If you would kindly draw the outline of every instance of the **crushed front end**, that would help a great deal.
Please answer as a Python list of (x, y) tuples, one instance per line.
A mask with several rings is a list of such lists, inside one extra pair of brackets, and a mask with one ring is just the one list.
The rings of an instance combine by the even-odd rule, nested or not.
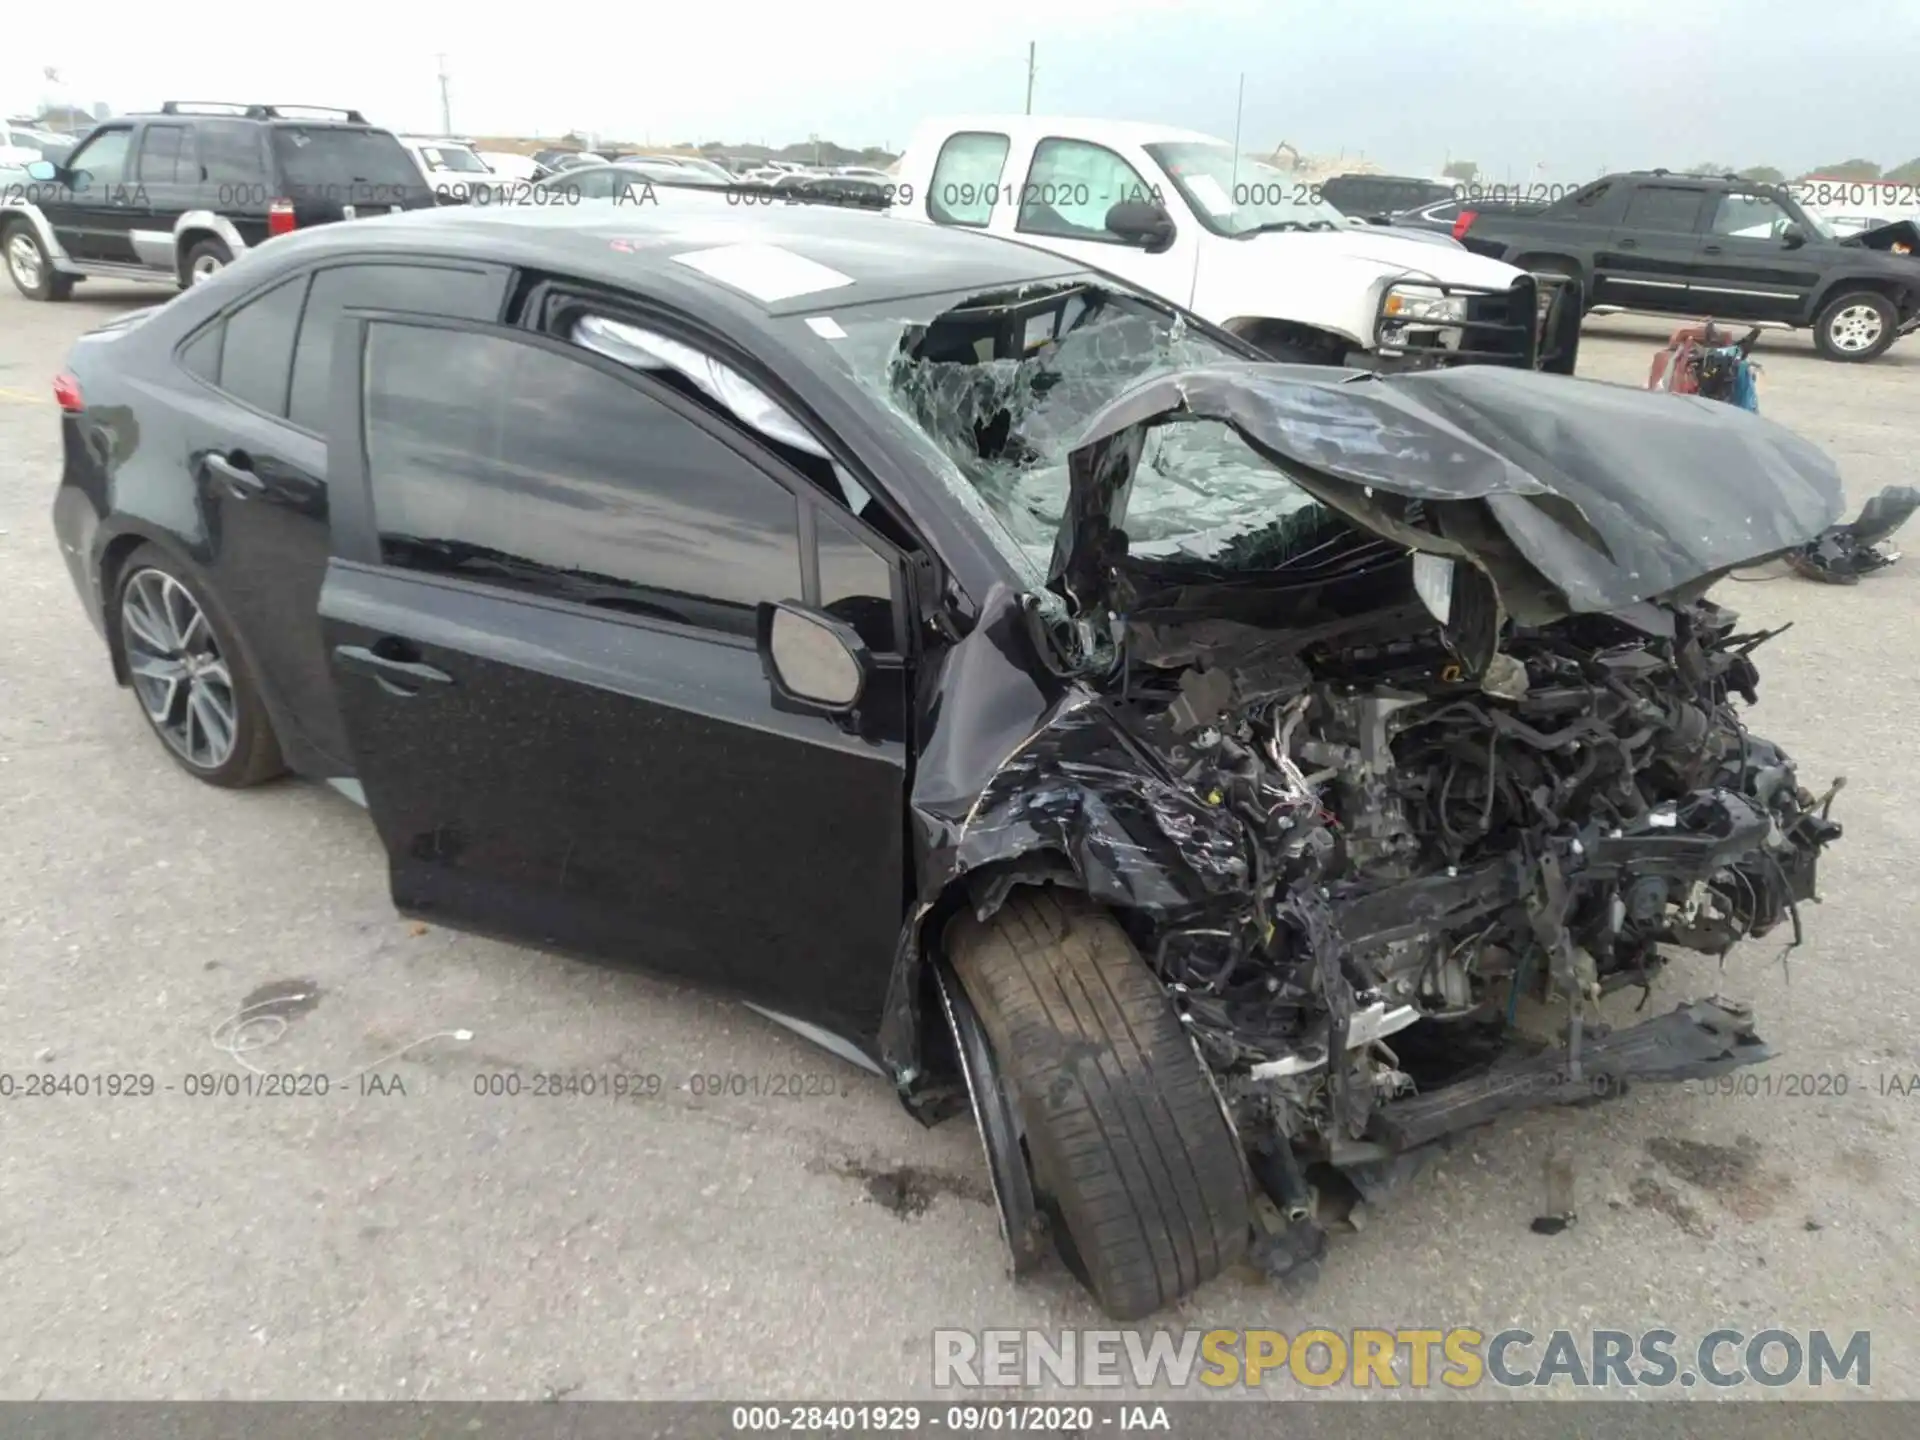
[(1704, 1077), (1769, 1056), (1743, 1006), (1708, 995), (1636, 1024), (1611, 1025), (1601, 1006), (1610, 991), (1638, 989), (1645, 1005), (1669, 947), (1720, 956), (1747, 937), (1797, 938), (1835, 822), (1783, 750), (1745, 727), (1763, 641), (1705, 595), (1728, 569), (1805, 544), (1838, 518), (1841, 487), (1828, 458), (1772, 421), (1708, 402), (1480, 365), (1383, 378), (1244, 364), (1162, 369), (1105, 404), (1063, 458), (1039, 406), (1116, 367), (1132, 342), (1117, 323), (1086, 354), (1005, 367), (917, 362), (904, 393), (937, 397), (957, 436), (1042, 435), (1025, 449), (982, 454), (975, 482), (1017, 524), (1051, 515), (1058, 526), (1046, 589), (998, 593), (946, 660), (914, 798), (926, 906), (957, 889), (984, 916), (1017, 884), (1070, 884), (1114, 910), (1167, 990), (1279, 1215), (1264, 1258), (1282, 1272), (1312, 1248), (1308, 1177), (1317, 1163), (1366, 1188), (1440, 1138), (1516, 1109), (1616, 1095), (1636, 1082)]

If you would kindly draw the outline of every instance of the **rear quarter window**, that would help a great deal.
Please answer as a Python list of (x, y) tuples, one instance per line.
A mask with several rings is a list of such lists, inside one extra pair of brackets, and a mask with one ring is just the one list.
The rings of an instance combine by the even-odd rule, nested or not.
[(302, 274), (277, 285), (234, 310), (224, 321), (225, 338), (221, 346), (218, 388), (264, 413), (285, 417), (295, 338), (309, 276)]

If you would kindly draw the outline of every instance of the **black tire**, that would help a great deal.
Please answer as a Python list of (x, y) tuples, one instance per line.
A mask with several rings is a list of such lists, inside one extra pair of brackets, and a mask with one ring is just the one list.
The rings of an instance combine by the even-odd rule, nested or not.
[(216, 765), (197, 764), (170, 743), (136, 689), (136, 703), (167, 754), (193, 777), (222, 788), (248, 788), (285, 773), (286, 767), (256, 681), (227, 617), (197, 575), (158, 546), (142, 545), (126, 558), (116, 580), (109, 621), (115, 628), (115, 638), (125, 654), (127, 643), (124, 618), (127, 593), (142, 572), (157, 572), (181, 586), (199, 608), (211, 630), (217, 658), (224, 661), (230, 678), (235, 720), (233, 746), (225, 759)]
[[(17, 219), (0, 227), (0, 255), (4, 255), (9, 276), (22, 295), (32, 300), (60, 302), (70, 299), (75, 277), (56, 272), (45, 247), (30, 221)], [(36, 257), (37, 283), (31, 286), (23, 282), (17, 269), (11, 262), (13, 249), (17, 242), (29, 246)]]
[(1563, 258), (1526, 256), (1512, 262), (1515, 266), (1532, 274), (1557, 276), (1569, 281), (1579, 299), (1581, 313), (1583, 317), (1591, 307), (1590, 299), (1582, 272), (1575, 262)]
[(997, 1069), (1014, 1095), (1038, 1189), (1062, 1223), (1065, 1256), (1110, 1317), (1137, 1320), (1190, 1293), (1243, 1257), (1252, 1217), (1242, 1156), (1213, 1086), (1163, 989), (1112, 916), (1080, 895), (1050, 887), (1018, 890), (985, 924), (967, 911), (948, 930), (948, 955), (992, 1044)]
[[(1831, 300), (1821, 311), (1814, 328), (1814, 344), (1823, 358), (1838, 362), (1859, 363), (1875, 359), (1891, 345), (1896, 337), (1898, 314), (1890, 299), (1878, 292), (1862, 290), (1844, 293)], [(1859, 340), (1877, 321), (1878, 331), (1864, 344)], [(1851, 343), (1857, 348), (1846, 348)]]
[(178, 279), (181, 290), (189, 289), (195, 282), (194, 277), (198, 270), (204, 269), (210, 264), (215, 268), (208, 273), (214, 273), (231, 263), (233, 258), (230, 248), (221, 240), (216, 237), (208, 237), (197, 242), (189, 248), (181, 260), (181, 266)]

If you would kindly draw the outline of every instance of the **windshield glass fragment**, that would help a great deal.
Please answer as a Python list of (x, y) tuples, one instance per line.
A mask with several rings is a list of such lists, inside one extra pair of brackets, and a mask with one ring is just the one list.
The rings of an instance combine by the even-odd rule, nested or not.
[[(807, 321), (807, 330), (905, 425), (964, 504), (991, 519), (990, 530), (1014, 564), (1038, 584), (1052, 559), (1068, 497), (1068, 456), (1092, 415), (1141, 381), (1176, 370), (1245, 359), (1169, 311), (1130, 294), (1083, 281), (1036, 286), (1002, 294), (937, 296), (915, 301), (844, 308)], [(1234, 567), (1259, 564), (1270, 548), (1256, 538), (1318, 504), (1221, 422), (1198, 420), (1159, 428), (1149, 438), (1126, 505), (1125, 522), (1133, 555)]]

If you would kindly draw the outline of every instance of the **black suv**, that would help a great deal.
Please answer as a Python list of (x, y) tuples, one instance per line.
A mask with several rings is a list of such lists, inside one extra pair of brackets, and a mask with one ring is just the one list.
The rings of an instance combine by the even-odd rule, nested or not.
[(1451, 215), (1451, 234), (1467, 248), (1534, 272), (1578, 281), (1589, 309), (1605, 306), (1643, 312), (1808, 328), (1822, 357), (1845, 362), (1871, 361), (1920, 326), (1920, 227), (1901, 220), (1843, 237), (1798, 202), (1792, 188), (1747, 181), (1735, 175), (1699, 177), (1658, 170), (1612, 174), (1545, 203), (1467, 199), (1456, 208), (1429, 206), (1414, 223), (1428, 229)]
[(184, 288), (205, 278), (271, 237), (316, 224), (433, 205), (436, 197), (400, 142), (352, 109), (168, 101), (158, 113), (119, 117), (98, 127), (63, 161), (29, 165), (25, 179), (0, 183), (0, 246), (16, 288), (33, 300), (63, 300), (84, 277), (174, 281)]

